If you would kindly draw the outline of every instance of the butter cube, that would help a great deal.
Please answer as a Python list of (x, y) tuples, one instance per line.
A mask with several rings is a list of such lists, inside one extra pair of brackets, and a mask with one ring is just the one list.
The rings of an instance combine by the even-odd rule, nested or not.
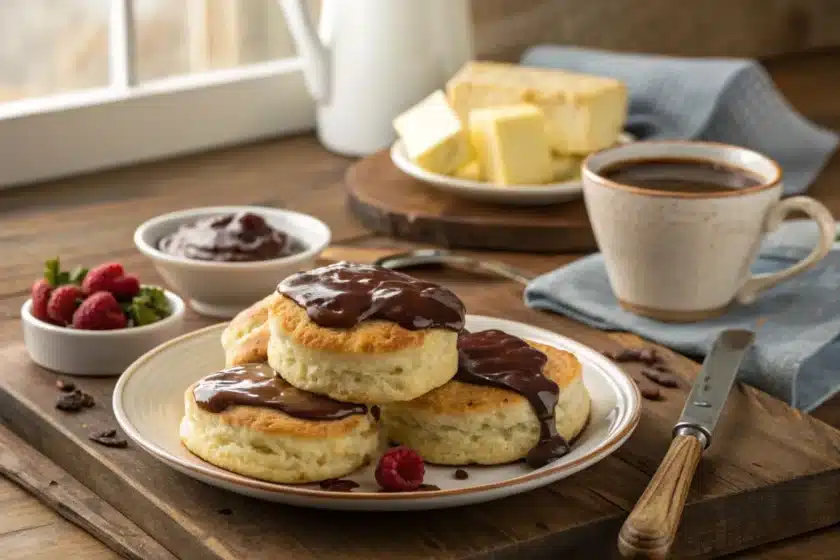
[(620, 81), (612, 78), (588, 75), (559, 70), (531, 68), (512, 64), (492, 62), (469, 62), (450, 79), (446, 86), (449, 102), (464, 123), (473, 109), (524, 103), (530, 103), (542, 109), (546, 118), (550, 143), (554, 151), (563, 154), (587, 154), (613, 145), (624, 125), (627, 111), (627, 93), (625, 85)]
[(554, 182), (560, 182), (567, 181), (579, 178), (581, 173), (580, 168), (583, 158), (579, 156), (567, 155), (562, 155), (552, 154), (551, 158), (554, 175)]
[(472, 160), (457, 169), (452, 175), (458, 178), (475, 181), (479, 181), (483, 180), (481, 166), (477, 160)]
[(473, 158), (471, 148), (462, 123), (450, 106), (443, 91), (437, 90), (414, 106), (395, 118), (393, 125), (403, 144), (409, 158), (421, 167), (431, 172), (442, 174), (450, 174)]
[(490, 182), (501, 185), (532, 184), (546, 183), (553, 179), (554, 173), (546, 130), (545, 119), (541, 110), (533, 105), (521, 104), (512, 106), (477, 109), (470, 112), (468, 117), (471, 140), (481, 166)]

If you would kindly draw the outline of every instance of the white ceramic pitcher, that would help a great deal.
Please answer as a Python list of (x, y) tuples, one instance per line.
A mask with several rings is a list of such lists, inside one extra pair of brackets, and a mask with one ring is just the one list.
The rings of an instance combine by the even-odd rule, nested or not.
[(320, 22), (316, 31), (305, 0), (279, 0), (293, 38), (303, 61), (305, 82), (317, 104), (317, 134), (323, 145), (332, 151), (351, 156), (364, 156), (389, 146), (395, 137), (391, 122), (394, 117), (445, 83), (473, 54), (472, 26), (469, 0), (322, 0)]

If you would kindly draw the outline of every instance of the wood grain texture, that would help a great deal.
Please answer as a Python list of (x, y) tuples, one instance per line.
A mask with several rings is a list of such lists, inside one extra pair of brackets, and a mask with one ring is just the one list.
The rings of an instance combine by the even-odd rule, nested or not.
[(0, 473), (34, 495), (43, 503), (67, 520), (89, 532), (122, 557), (131, 560), (174, 560), (174, 556), (122, 515), (47, 459), (5, 428), (0, 425)]
[(470, 201), (431, 188), (396, 168), (386, 149), (351, 166), (347, 172), (346, 183), (350, 208), (361, 222), (374, 232), (423, 243), (432, 243), (442, 247), (538, 252), (568, 252), (594, 249), (595, 243), (582, 201), (539, 207), (514, 208)]
[[(666, 400), (646, 404), (641, 423), (628, 444), (611, 457), (565, 481), (528, 494), (476, 507), (425, 514), (345, 514), (304, 510), (258, 502), (207, 487), (166, 468), (138, 449), (103, 449), (87, 442), (88, 431), (114, 426), (108, 404), (113, 380), (85, 379), (79, 383), (97, 397), (98, 406), (78, 416), (65, 416), (52, 408), (55, 375), (32, 365), (25, 356), (20, 336), (19, 309), (44, 258), (59, 253), (69, 264), (118, 259), (149, 282), (158, 281), (150, 264), (131, 247), (131, 232), (138, 221), (165, 211), (208, 204), (267, 203), (312, 213), (331, 224), (338, 245), (407, 247), (405, 242), (370, 235), (345, 209), (340, 180), (350, 161), (322, 151), (312, 138), (303, 136), (0, 193), (0, 353), (5, 367), (0, 372), (0, 414), (11, 419), (28, 442), (50, 454), (70, 472), (184, 558), (254, 558), (273, 553), (272, 558), (481, 557), (505, 558), (612, 557), (619, 527), (667, 451), (670, 429), (682, 406), (683, 391), (666, 388)], [(674, 557), (710, 557), (797, 535), (811, 527), (830, 526), (840, 507), (840, 442), (836, 431), (816, 419), (820, 417), (840, 425), (840, 399), (832, 399), (813, 416), (802, 414), (756, 390), (739, 385), (733, 389), (713, 445), (699, 465), (674, 547)], [(642, 344), (632, 335), (604, 335), (560, 316), (524, 309), (518, 286), (451, 271), (421, 270), (422, 277), (443, 282), (463, 296), (471, 310), (539, 324), (602, 350)], [(114, 555), (82, 534), (47, 525), (37, 540), (18, 541), (17, 521), (28, 519), (23, 532), (38, 532), (41, 516), (56, 516), (19, 492), (4, 500), (0, 484), (0, 547), (14, 558), (106, 558)], [(840, 81), (840, 53), (820, 53), (804, 57), (787, 57), (773, 62), (772, 74), (796, 108), (823, 125), (840, 128)], [(832, 528), (746, 553), (738, 551), (738, 558), (836, 558), (837, 541)], [(840, 211), (840, 159), (835, 155), (810, 193)], [(503, 255), (512, 264), (540, 272), (568, 262), (572, 255)], [(689, 380), (699, 366), (688, 358), (662, 351), (678, 372)], [(186, 328), (194, 329), (208, 322), (190, 313)]]
[(612, 50), (693, 56), (726, 56), (765, 57), (820, 47), (840, 46), (840, 4), (834, 0), (708, 0), (687, 3), (668, 0), (647, 0), (641, 3), (616, 0), (474, 0), (473, 7), (477, 53), (483, 58), (518, 60), (525, 48), (541, 43), (554, 43)]
[(621, 555), (626, 558), (647, 558), (655, 560), (663, 560), (668, 557), (682, 516), (683, 510), (695, 472), (703, 451), (703, 445), (696, 437), (688, 435), (678, 435), (672, 442), (669, 449), (645, 490), (621, 528), (618, 538), (618, 545)]

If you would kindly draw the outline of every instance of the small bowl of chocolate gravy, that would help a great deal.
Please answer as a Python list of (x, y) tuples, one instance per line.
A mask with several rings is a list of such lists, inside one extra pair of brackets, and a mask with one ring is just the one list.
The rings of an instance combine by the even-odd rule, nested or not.
[[(703, 320), (725, 313), (733, 304), (750, 304), (760, 293), (813, 266), (829, 252), (835, 235), (835, 223), (829, 211), (814, 199), (799, 196), (781, 200), (783, 189), (781, 167), (767, 156), (742, 147), (710, 142), (688, 141), (644, 141), (607, 149), (590, 155), (582, 164), (583, 191), (587, 212), (606, 267), (609, 282), (620, 305), (634, 313), (663, 321), (688, 322)], [(750, 276), (750, 268), (765, 233), (775, 228), (789, 213), (802, 211), (818, 224), (821, 236), (813, 252), (793, 268), (768, 275)]]
[(252, 206), (222, 206), (198, 208), (161, 215), (144, 222), (135, 230), (134, 241), (138, 249), (152, 260), (157, 270), (168, 284), (187, 298), (194, 310), (203, 315), (220, 318), (229, 318), (273, 291), (280, 280), (295, 272), (312, 267), (320, 254), (330, 241), (331, 234), (327, 225), (313, 216), (281, 209)]

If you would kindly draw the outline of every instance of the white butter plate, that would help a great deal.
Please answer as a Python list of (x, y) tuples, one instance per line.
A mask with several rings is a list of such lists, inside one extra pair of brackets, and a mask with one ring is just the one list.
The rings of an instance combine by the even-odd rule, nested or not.
[[(400, 139), (391, 146), (390, 155), (392, 161), (398, 169), (433, 188), (458, 196), (476, 201), (497, 204), (521, 206), (530, 206), (556, 204), (579, 198), (582, 194), (582, 185), (580, 179), (535, 185), (498, 186), (488, 182), (468, 180), (430, 172), (417, 165), (409, 158)], [(618, 140), (619, 144), (629, 143), (635, 138), (627, 133), (622, 133)]]
[(438, 486), (441, 490), (404, 493), (380, 493), (373, 474), (374, 464), (346, 477), (361, 485), (351, 493), (321, 490), (317, 484), (287, 485), (260, 481), (223, 470), (192, 455), (180, 442), (178, 429), (183, 411), (183, 394), (187, 387), (200, 378), (224, 367), (220, 335), (225, 325), (215, 325), (181, 336), (151, 351), (132, 364), (120, 378), (113, 393), (113, 407), (120, 426), (130, 439), (164, 463), (187, 475), (211, 485), (256, 498), (300, 506), (340, 510), (427, 510), (484, 502), (528, 491), (562, 479), (593, 465), (619, 448), (636, 428), (640, 412), (640, 395), (633, 381), (617, 366), (594, 350), (553, 332), (517, 322), (468, 314), (466, 326), (473, 331), (493, 328), (569, 351), (575, 354), (583, 365), (583, 380), (593, 399), (588, 426), (575, 441), (570, 452), (559, 460), (537, 470), (520, 463), (489, 467), (467, 467), (469, 479), (457, 481), (453, 475), (455, 468), (427, 465), (425, 483)]

